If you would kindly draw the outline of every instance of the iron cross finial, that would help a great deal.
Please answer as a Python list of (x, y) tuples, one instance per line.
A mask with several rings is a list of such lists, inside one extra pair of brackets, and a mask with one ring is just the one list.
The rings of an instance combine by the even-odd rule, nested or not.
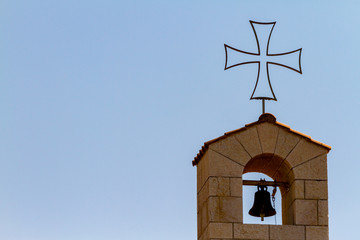
[[(250, 100), (262, 100), (263, 106), (263, 113), (265, 113), (265, 100), (272, 100), (277, 101), (277, 99), (272, 88), (269, 72), (269, 64), (277, 65), (283, 67), (284, 67), (302, 74), (301, 65), (301, 56), (302, 48), (293, 51), (281, 53), (273, 54), (269, 54), (269, 45), (272, 32), (276, 22), (257, 22), (249, 20), (254, 33), (256, 39), (257, 47), (258, 51), (255, 53), (244, 51), (231, 47), (224, 43), (226, 57), (225, 66), (225, 70), (229, 69), (236, 66), (248, 64), (258, 64), (258, 69), (257, 80), (254, 89), (250, 98)], [(293, 57), (298, 58), (298, 66), (292, 67), (282, 62), (284, 56), (289, 57)], [(260, 42), (259, 40), (256, 28), (261, 26), (265, 27), (267, 35), (267, 39), (260, 38)], [(229, 57), (228, 57), (230, 53), (241, 57), (246, 59), (229, 65)], [(264, 93), (260, 93), (259, 89), (261, 86)], [(265, 57), (267, 60), (261, 60), (260, 57)], [(266, 83), (266, 77), (268, 81)]]

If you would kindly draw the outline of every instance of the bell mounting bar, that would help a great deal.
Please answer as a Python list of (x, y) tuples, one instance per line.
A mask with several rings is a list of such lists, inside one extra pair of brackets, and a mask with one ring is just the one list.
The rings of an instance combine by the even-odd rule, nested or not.
[(283, 187), (287, 189), (289, 189), (289, 183), (285, 182), (270, 181), (266, 181), (262, 180), (261, 181), (251, 180), (243, 180), (243, 185), (252, 186), (257, 186), (261, 185), (279, 187)]

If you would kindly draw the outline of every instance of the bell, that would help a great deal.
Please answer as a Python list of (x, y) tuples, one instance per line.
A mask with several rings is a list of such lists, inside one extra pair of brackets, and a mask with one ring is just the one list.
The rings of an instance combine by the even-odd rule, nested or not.
[(270, 199), (270, 194), (267, 190), (267, 186), (265, 186), (259, 185), (261, 186), (257, 186), (258, 190), (255, 194), (254, 202), (253, 207), (249, 210), (249, 214), (256, 217), (261, 217), (261, 221), (263, 221), (265, 216), (266, 217), (272, 216), (276, 214), (276, 210), (272, 207)]

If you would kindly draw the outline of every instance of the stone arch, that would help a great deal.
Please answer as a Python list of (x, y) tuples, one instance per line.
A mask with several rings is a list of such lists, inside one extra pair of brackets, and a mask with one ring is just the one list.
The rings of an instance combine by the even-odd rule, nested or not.
[(283, 182), (291, 183), (293, 180), (293, 174), (289, 174), (291, 173), (291, 167), (289, 163), (284, 159), (276, 155), (266, 154), (262, 154), (253, 158), (249, 161), (247, 163), (244, 168), (243, 173), (244, 174), (250, 172), (257, 172), (265, 174), (275, 180)]
[[(276, 155), (270, 154), (262, 154), (255, 157), (248, 161), (243, 170), (243, 174), (253, 172), (257, 172), (262, 173), (279, 182), (287, 183), (289, 187), (294, 180), (294, 174), (292, 174), (292, 170), (290, 164), (284, 159)], [(292, 200), (289, 194), (290, 192), (290, 188), (283, 187), (279, 187), (281, 195), (282, 212), (276, 214), (281, 214), (283, 219), (282, 224), (286, 225), (293, 224), (293, 221), (289, 221), (292, 217), (294, 215), (293, 210), (288, 202), (291, 202)], [(258, 180), (257, 178), (253, 180)]]

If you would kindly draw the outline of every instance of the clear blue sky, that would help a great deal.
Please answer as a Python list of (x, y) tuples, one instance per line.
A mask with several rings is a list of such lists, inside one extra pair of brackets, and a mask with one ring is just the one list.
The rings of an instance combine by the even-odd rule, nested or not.
[(302, 63), (303, 75), (276, 66), (271, 69), (272, 82), (278, 101), (269, 103), (266, 109), (275, 115), (279, 121), (334, 147), (328, 156), (330, 228), (330, 240), (353, 239), (358, 233), (358, 224), (360, 191), (357, 187), (360, 168), (358, 151), (359, 147), (360, 35), (358, 31), (360, 2), (346, 0), (282, 1), (179, 1), (41, 0), (0, 0), (0, 240), (97, 240), (108, 239), (145, 240), (149, 239), (168, 240), (196, 239), (196, 170), (190, 163), (204, 142), (257, 120), (261, 112), (260, 101), (249, 101), (255, 82), (256, 68), (249, 65), (224, 71), (224, 43), (248, 51), (255, 51), (256, 47), (249, 21), (277, 21), (270, 45), (272, 52), (280, 52), (303, 48)]

